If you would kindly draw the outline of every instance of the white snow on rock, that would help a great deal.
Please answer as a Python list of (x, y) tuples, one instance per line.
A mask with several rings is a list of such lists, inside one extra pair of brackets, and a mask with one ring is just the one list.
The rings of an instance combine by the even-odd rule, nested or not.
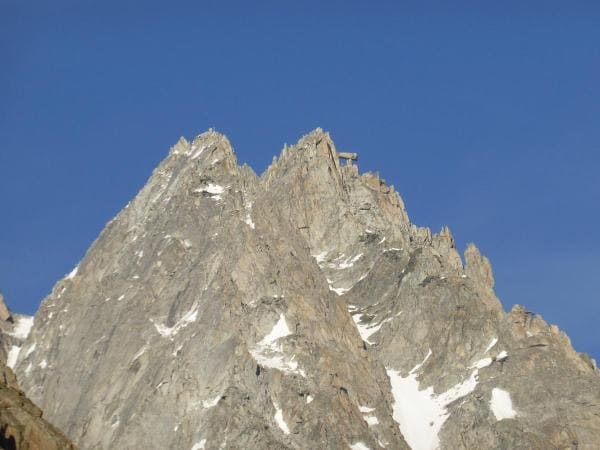
[(193, 192), (196, 193), (206, 193), (211, 194), (211, 198), (215, 200), (221, 200), (221, 195), (224, 191), (226, 189), (222, 186), (213, 183), (209, 183), (207, 186), (200, 188), (195, 189)]
[(189, 158), (193, 160), (199, 157), (208, 146), (206, 145), (199, 147), (195, 145), (192, 145), (190, 149), (186, 154), (187, 155), (191, 157)]
[(355, 443), (350, 445), (350, 449), (353, 450), (370, 450), (370, 448), (366, 446), (363, 442), (357, 442)]
[(68, 274), (67, 274), (65, 278), (71, 280), (77, 275), (78, 269), (79, 266), (77, 266)]
[(496, 360), (498, 361), (502, 361), (506, 359), (508, 357), (508, 353), (507, 352), (503, 350), (496, 356)]
[(327, 251), (323, 251), (318, 254), (314, 255), (312, 255), (315, 259), (318, 264), (320, 265), (320, 263), (324, 262), (326, 258), (328, 253)]
[(248, 225), (251, 227), (249, 228), (255, 229), (255, 225), (252, 219), (251, 214), (252, 202), (247, 202), (246, 201), (245, 206), (246, 213), (244, 222)]
[(26, 358), (34, 352), (36, 348), (36, 343), (33, 343), (26, 352), (25, 357)]
[(20, 340), (25, 340), (29, 335), (33, 326), (34, 322), (34, 317), (22, 316), (17, 317), (17, 322), (12, 333), (7, 333), (16, 338)]
[(334, 288), (330, 283), (329, 288), (329, 290), (334, 292), (338, 295), (340, 296), (349, 291), (351, 289), (345, 288)]
[(364, 416), (364, 418), (368, 425), (371, 426), (379, 424), (378, 418), (374, 416)]
[(388, 322), (392, 320), (400, 314), (398, 314), (391, 318), (387, 318), (376, 324), (369, 323), (365, 324), (361, 323), (361, 321), (363, 314), (359, 312), (353, 312), (349, 307), (349, 310), (356, 325), (360, 335), (363, 340), (369, 344), (375, 344), (368, 339), (374, 334), (380, 330), (384, 323)]
[(180, 319), (172, 327), (168, 327), (162, 324), (156, 323), (151, 319), (150, 320), (154, 325), (158, 333), (162, 336), (166, 338), (173, 338), (176, 334), (187, 326), (191, 323), (197, 321), (198, 311), (198, 306), (196, 306), (191, 309)]
[(496, 388), (492, 389), (492, 394), (490, 402), (490, 407), (493, 413), (498, 421), (505, 419), (514, 418), (517, 414), (513, 407), (509, 392)]
[(134, 361), (136, 360), (144, 354), (147, 348), (147, 345), (144, 345), (133, 358), (132, 361)]
[(347, 257), (344, 261), (340, 261), (343, 256), (343, 254), (332, 262), (326, 265), (327, 267), (340, 270), (346, 269), (354, 266), (354, 263), (358, 261), (363, 255), (362, 253), (359, 254), (352, 257)]
[(427, 354), (421, 363), (415, 366), (409, 373), (410, 374), (416, 373), (417, 371), (421, 369), (421, 368), (428, 360), (431, 356), (432, 355), (432, 351), (433, 350), (429, 349)]
[(289, 435), (290, 431), (288, 426), (283, 417), (282, 409), (278, 407), (278, 406), (274, 404), (275, 410), (276, 408), (276, 413), (274, 417), (274, 419), (279, 427), (283, 432), (284, 434)]
[(13, 345), (10, 350), (7, 357), (7, 363), (6, 363), (9, 368), (14, 369), (16, 365), (21, 348)]
[(314, 397), (310, 395), (308, 395), (306, 399), (306, 403), (309, 404), (314, 400)]
[(359, 410), (363, 413), (364, 413), (363, 417), (369, 426), (371, 426), (379, 424), (378, 418), (374, 415), (370, 415), (371, 412), (375, 411), (375, 408), (372, 408), (364, 406), (359, 405)]
[(486, 353), (490, 350), (497, 344), (498, 340), (498, 338), (494, 338), (490, 343), (486, 349), (484, 353)]
[(474, 370), (466, 380), (454, 386), (444, 393), (436, 395), (432, 386), (420, 390), (417, 372), (431, 355), (431, 349), (424, 361), (413, 368), (406, 377), (402, 377), (397, 370), (386, 368), (387, 373), (392, 387), (392, 394), (394, 399), (393, 410), (393, 418), (399, 425), (401, 431), (407, 442), (413, 450), (430, 450), (437, 449), (439, 445), (438, 433), (449, 415), (446, 407), (454, 401), (471, 393), (477, 385), (478, 368)]
[(369, 344), (373, 344), (373, 342), (369, 341), (369, 337), (375, 333), (381, 328), (382, 324), (373, 325), (365, 324), (361, 323), (362, 314), (358, 313), (353, 315), (352, 317), (356, 325), (360, 335), (363, 340)]
[(492, 358), (487, 357), (489, 358), (484, 358), (476, 362), (469, 367), (469, 368), (473, 369), (472, 368), (482, 369), (481, 368), (487, 367), (492, 364), (493, 361)]
[(221, 397), (221, 395), (219, 395), (215, 397), (215, 398), (203, 401), (202, 404), (203, 408), (208, 409), (213, 407), (217, 405)]
[(282, 344), (278, 343), (279, 339), (284, 338), (292, 334), (287, 325), (284, 314), (280, 314), (280, 318), (269, 334), (268, 334), (250, 350), (250, 352), (259, 365), (276, 369), (288, 373), (295, 373), (305, 377), (305, 372), (299, 368), (294, 355), (291, 358), (284, 354)]
[(194, 444), (191, 450), (201, 450), (205, 449), (206, 441), (206, 439), (203, 439), (198, 442), (199, 443)]
[(40, 362), (39, 366), (41, 369), (45, 369), (48, 365), (47, 360), (45, 359), (43, 360), (41, 361), (43, 362)]

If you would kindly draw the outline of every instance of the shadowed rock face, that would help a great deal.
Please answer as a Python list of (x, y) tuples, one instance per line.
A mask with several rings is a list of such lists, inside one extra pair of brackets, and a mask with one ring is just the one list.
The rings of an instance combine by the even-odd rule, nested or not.
[(227, 138), (213, 131), (177, 143), (133, 201), (109, 223), (76, 268), (55, 286), (36, 315), (35, 322), (13, 364), (26, 391), (81, 448), (283, 449), (326, 448), (453, 448), (594, 448), (600, 429), (600, 380), (592, 360), (575, 352), (564, 334), (520, 306), (506, 314), (494, 294), (491, 265), (475, 246), (467, 247), (464, 267), (448, 228), (437, 234), (411, 224), (399, 195), (375, 174), (360, 174), (355, 163), (343, 164), (329, 135), (317, 129), (283, 152), (259, 178), (246, 166), (239, 166)]
[(7, 319), (0, 321), (0, 448), (8, 450), (62, 450), (75, 448), (61, 432), (43, 419), (41, 410), (30, 401), (20, 389), (15, 376), (11, 369), (6, 366), (7, 353), (5, 349), (8, 341), (14, 344), (19, 342), (10, 333), (16, 332), (13, 322), (6, 322), (12, 315), (0, 297), (0, 312), (5, 310)]

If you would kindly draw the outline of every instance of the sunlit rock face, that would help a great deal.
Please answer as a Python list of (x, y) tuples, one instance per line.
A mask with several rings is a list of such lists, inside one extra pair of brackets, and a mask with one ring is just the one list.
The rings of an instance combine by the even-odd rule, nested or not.
[(355, 155), (338, 152), (329, 134), (317, 129), (283, 152), (261, 176), (238, 164), (228, 138), (211, 130), (189, 142), (181, 138), (133, 200), (106, 227), (78, 265), (56, 285), (39, 310), (13, 364), (28, 395), (44, 409), (48, 418), (84, 449), (141, 448), (355, 449), (594, 448), (600, 431), (600, 381), (593, 362), (574, 351), (565, 335), (522, 307), (506, 313), (494, 294), (491, 265), (473, 244), (461, 259), (447, 227), (437, 234), (411, 224), (399, 194), (375, 173), (360, 174)]

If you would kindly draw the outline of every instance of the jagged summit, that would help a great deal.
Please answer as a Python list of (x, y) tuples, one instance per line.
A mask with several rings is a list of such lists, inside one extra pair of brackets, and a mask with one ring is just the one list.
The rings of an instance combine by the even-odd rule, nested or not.
[(318, 128), (284, 150), (259, 177), (247, 166), (240, 166), (228, 138), (210, 129), (190, 141), (181, 138), (130, 204), (109, 223), (73, 272), (58, 282), (37, 313), (31, 330), (13, 363), (26, 392), (81, 448), (284, 449), (368, 449), (593, 448), (600, 430), (600, 378), (591, 360), (575, 351), (564, 334), (522, 308), (506, 313), (495, 295), (491, 265), (473, 244), (468, 246), (462, 261), (448, 227), (436, 234), (411, 223), (400, 195), (375, 173), (360, 174), (353, 155), (340, 155), (328, 133)]

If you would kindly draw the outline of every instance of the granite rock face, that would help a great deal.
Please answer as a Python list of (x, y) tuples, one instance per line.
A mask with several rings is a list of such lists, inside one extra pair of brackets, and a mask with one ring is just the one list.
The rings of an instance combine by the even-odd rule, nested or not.
[(600, 379), (593, 360), (573, 350), (566, 335), (520, 306), (507, 314), (495, 296), (491, 265), (473, 244), (468, 247), (462, 260), (447, 227), (437, 234), (411, 224), (400, 196), (375, 173), (360, 174), (353, 154), (338, 153), (329, 135), (318, 128), (281, 153), (259, 178), (248, 166), (239, 166), (227, 138), (211, 130), (189, 142), (181, 138), (135, 198), (106, 227), (76, 268), (58, 283), (42, 305), (13, 365), (27, 394), (43, 408), (48, 418), (84, 449), (135, 448), (369, 449), (596, 448), (600, 427)]
[(6, 364), (8, 355), (11, 351), (6, 352), (6, 347), (10, 345), (11, 349), (18, 346), (23, 330), (16, 327), (12, 319), (13, 316), (5, 305), (2, 297), (0, 295), (0, 312), (6, 312), (5, 319), (0, 320), (0, 448), (8, 450), (66, 450), (75, 448), (61, 432), (42, 418), (42, 411), (30, 401), (20, 389), (13, 371)]

